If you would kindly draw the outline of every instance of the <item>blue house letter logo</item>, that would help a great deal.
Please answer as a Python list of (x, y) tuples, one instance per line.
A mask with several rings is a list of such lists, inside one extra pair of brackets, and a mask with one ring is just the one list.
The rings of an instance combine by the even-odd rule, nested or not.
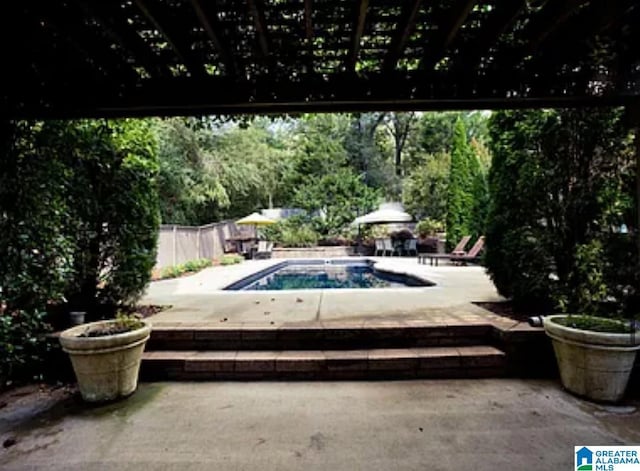
[(592, 457), (593, 453), (588, 447), (583, 447), (576, 452), (576, 471), (592, 471)]

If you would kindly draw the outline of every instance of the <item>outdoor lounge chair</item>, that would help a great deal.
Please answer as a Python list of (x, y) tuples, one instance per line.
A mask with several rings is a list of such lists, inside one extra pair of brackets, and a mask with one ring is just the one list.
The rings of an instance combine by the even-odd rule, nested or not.
[(431, 265), (438, 266), (438, 262), (441, 258), (446, 260), (451, 259), (455, 257), (460, 257), (466, 255), (465, 248), (472, 236), (468, 235), (463, 237), (450, 253), (420, 253), (417, 255), (418, 263), (423, 263), (424, 265), (428, 259)]
[(266, 259), (271, 258), (272, 251), (273, 247), (273, 242), (265, 241), (258, 241), (258, 247), (253, 257), (255, 259)]
[(471, 249), (466, 253), (458, 255), (452, 255), (450, 258), (451, 261), (456, 263), (463, 264), (467, 262), (472, 262), (470, 263), (479, 262), (480, 254), (484, 248), (484, 236), (480, 236)]
[(385, 251), (385, 248), (383, 239), (375, 239), (375, 256), (384, 255)]

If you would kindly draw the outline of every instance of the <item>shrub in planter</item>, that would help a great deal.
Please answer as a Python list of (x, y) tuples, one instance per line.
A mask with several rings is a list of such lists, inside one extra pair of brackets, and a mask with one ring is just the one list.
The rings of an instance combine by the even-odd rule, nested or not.
[(563, 387), (576, 394), (593, 400), (615, 402), (623, 397), (635, 360), (637, 350), (640, 349), (640, 327), (632, 320), (606, 318), (601, 306), (608, 295), (602, 272), (601, 263), (603, 252), (601, 243), (597, 241), (578, 246), (575, 257), (575, 267), (569, 278), (573, 289), (564, 291), (558, 298), (560, 308), (565, 314), (544, 317), (544, 327), (547, 334), (552, 340), (561, 376)]
[(60, 340), (64, 351), (69, 354), (83, 399), (88, 402), (102, 402), (128, 396), (136, 390), (141, 359), (144, 347), (150, 335), (151, 325), (134, 315), (119, 314), (114, 320), (101, 321), (70, 328), (61, 333)]

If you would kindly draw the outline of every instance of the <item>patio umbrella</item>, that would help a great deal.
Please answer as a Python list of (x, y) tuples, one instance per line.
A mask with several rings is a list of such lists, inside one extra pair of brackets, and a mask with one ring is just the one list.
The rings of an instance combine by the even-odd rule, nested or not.
[(359, 217), (352, 222), (352, 225), (367, 224), (382, 224), (386, 223), (409, 222), (413, 220), (412, 216), (404, 211), (402, 205), (399, 203), (384, 203), (379, 206), (379, 209)]
[(271, 225), (277, 222), (260, 214), (255, 212), (251, 214), (240, 219), (236, 221), (236, 224), (241, 225), (249, 225), (253, 226), (257, 237), (257, 227), (262, 226)]

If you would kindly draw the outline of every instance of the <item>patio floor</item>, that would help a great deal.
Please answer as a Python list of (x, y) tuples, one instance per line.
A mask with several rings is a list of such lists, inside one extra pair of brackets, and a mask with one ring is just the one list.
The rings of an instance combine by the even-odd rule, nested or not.
[(79, 404), (75, 398), (27, 396), (10, 403), (0, 413), (0, 441), (15, 440), (15, 445), (0, 449), (0, 468), (4, 470), (216, 470), (425, 470), (512, 470), (530, 468), (545, 470), (573, 469), (574, 445), (628, 445), (640, 443), (640, 401), (628, 401), (623, 407), (601, 406), (579, 400), (562, 391), (555, 380), (479, 380), (441, 380), (433, 381), (305, 383), (301, 382), (261, 382), (165, 383), (143, 384), (135, 395), (121, 403), (92, 408)]
[(278, 326), (284, 323), (317, 321), (326, 322), (340, 321), (355, 322), (372, 318), (400, 320), (425, 320), (444, 323), (504, 321), (504, 319), (476, 306), (472, 302), (488, 302), (502, 300), (481, 266), (431, 266), (418, 264), (415, 258), (379, 257), (374, 259), (380, 269), (420, 276), (434, 282), (435, 286), (423, 288), (352, 289), (334, 290), (258, 291), (221, 291), (223, 287), (260, 270), (281, 262), (282, 260), (247, 261), (239, 265), (209, 268), (192, 276), (152, 283), (141, 303), (172, 305), (171, 309), (162, 312), (150, 318), (154, 324), (189, 323), (265, 324)]

